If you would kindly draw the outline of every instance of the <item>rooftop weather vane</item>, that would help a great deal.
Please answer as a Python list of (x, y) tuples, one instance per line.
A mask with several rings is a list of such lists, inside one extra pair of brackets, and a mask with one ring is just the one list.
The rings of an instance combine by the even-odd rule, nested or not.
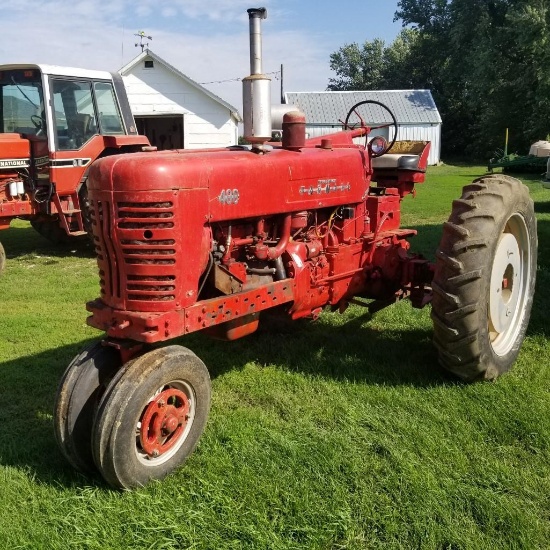
[(140, 31), (137, 33), (133, 35), (136, 36), (140, 38), (140, 42), (139, 43), (135, 42), (135, 47), (141, 47), (141, 51), (143, 52), (146, 48), (148, 49), (149, 44), (148, 42), (144, 44), (144, 39), (151, 40), (152, 40), (152, 36), (147, 36), (144, 31)]

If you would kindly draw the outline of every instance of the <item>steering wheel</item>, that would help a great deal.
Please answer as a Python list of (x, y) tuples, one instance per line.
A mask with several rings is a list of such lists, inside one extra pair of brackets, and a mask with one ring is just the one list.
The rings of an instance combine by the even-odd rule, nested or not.
[[(397, 121), (395, 116), (391, 110), (387, 106), (380, 102), (372, 100), (364, 100), (353, 105), (347, 114), (344, 124), (346, 128), (350, 129), (358, 127), (368, 127), (361, 115), (357, 110), (361, 106), (368, 104), (376, 105), (382, 108), (390, 115), (392, 122), (387, 124), (383, 124), (369, 127), (371, 131), (376, 129), (393, 127), (394, 131), (393, 134), (393, 138), (389, 145), (380, 152), (371, 151), (372, 157), (378, 157), (387, 153), (393, 146), (397, 138)], [(360, 122), (355, 124), (349, 124), (350, 119), (354, 113)]]
[(42, 126), (43, 122), (41, 117), (38, 115), (31, 115), (30, 119), (31, 121), (38, 131), (42, 130)]

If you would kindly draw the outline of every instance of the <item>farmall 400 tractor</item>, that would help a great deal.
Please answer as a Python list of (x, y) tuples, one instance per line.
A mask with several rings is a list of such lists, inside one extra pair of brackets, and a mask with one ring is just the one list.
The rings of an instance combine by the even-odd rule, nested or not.
[[(86, 234), (88, 227), (86, 182), (90, 166), (97, 158), (116, 153), (139, 151), (150, 144), (146, 137), (137, 134), (122, 78), (118, 75), (105, 72), (45, 65), (0, 65), (0, 229), (7, 229), (14, 218), (28, 219), (37, 231), (53, 242), (63, 241)], [(4, 249), (0, 243), (0, 272), (4, 266), (5, 260)]]
[[(251, 35), (251, 75), (244, 80), (245, 135), (253, 146), (201, 151), (150, 152), (102, 158), (91, 166), (88, 185), (91, 218), (100, 275), (101, 297), (87, 304), (90, 325), (106, 332), (103, 339), (74, 358), (61, 380), (55, 406), (56, 439), (69, 462), (83, 472), (98, 471), (114, 487), (131, 488), (165, 476), (183, 462), (194, 449), (206, 425), (211, 395), (209, 374), (203, 362), (190, 350), (179, 345), (158, 346), (162, 342), (201, 330), (217, 338), (236, 339), (253, 333), (267, 314), (275, 312), (290, 319), (315, 318), (326, 306), (343, 311), (351, 303), (361, 303), (374, 311), (407, 296), (417, 308), (431, 302), (436, 344), (442, 366), (465, 380), (493, 379), (510, 368), (516, 359), (529, 319), (535, 282), (537, 237), (533, 205), (526, 188), (517, 180), (503, 176), (484, 177), (465, 187), (445, 225), (435, 265), (409, 251), (409, 240), (417, 231), (400, 228), (400, 203), (425, 176), (428, 144), (392, 144), (396, 134), (395, 119), (386, 107), (369, 102), (350, 107), (343, 132), (306, 140), (304, 116), (297, 111), (284, 115), (282, 145), (270, 147), (269, 80), (262, 74), (260, 25), (267, 12), (262, 8), (248, 10)], [(392, 142), (372, 136), (381, 130), (368, 125), (374, 108), (385, 111)]]

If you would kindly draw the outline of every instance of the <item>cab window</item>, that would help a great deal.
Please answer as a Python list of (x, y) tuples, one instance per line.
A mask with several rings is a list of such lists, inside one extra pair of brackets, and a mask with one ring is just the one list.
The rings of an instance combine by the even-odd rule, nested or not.
[(42, 88), (40, 71), (34, 69), (0, 70), (0, 133), (13, 132), (45, 139), (46, 135), (46, 126)]
[(59, 150), (79, 149), (97, 133), (97, 124), (90, 82), (59, 79), (54, 79), (52, 85), (52, 92), (57, 144)]
[(94, 86), (99, 116), (99, 122), (101, 133), (105, 135), (125, 134), (120, 113), (117, 104), (112, 84), (107, 82), (95, 82)]

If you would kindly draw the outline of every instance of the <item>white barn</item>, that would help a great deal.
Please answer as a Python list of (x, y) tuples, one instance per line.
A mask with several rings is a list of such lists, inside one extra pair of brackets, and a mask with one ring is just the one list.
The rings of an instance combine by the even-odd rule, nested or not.
[[(430, 141), (431, 145), (428, 164), (434, 165), (440, 162), (441, 142), (441, 127), (442, 121), (430, 91), (426, 90), (392, 90), (390, 91), (355, 91), (293, 92), (285, 93), (285, 103), (294, 105), (306, 114), (306, 131), (309, 137), (315, 137), (340, 130), (346, 115), (352, 106), (361, 101), (370, 100), (376, 101), (384, 104), (392, 111), (397, 121), (397, 140)], [(383, 129), (375, 133), (383, 135), (388, 139), (392, 139), (391, 129)], [(387, 123), (391, 120), (370, 120), (366, 123), (374, 125)], [(381, 113), (379, 109), (372, 113)]]
[(147, 136), (152, 144), (161, 149), (193, 149), (230, 146), (238, 144), (238, 124), (242, 120), (236, 108), (226, 102), (166, 62), (150, 50), (146, 50), (119, 70), (124, 81), (131, 108), (135, 119), (138, 132)]

